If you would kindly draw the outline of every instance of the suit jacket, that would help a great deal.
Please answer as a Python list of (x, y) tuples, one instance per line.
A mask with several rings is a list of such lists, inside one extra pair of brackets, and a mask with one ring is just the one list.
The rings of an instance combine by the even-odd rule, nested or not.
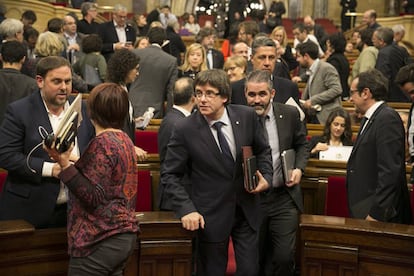
[[(98, 31), (99, 29), (99, 34), (102, 39), (103, 43), (103, 46), (101, 52), (104, 57), (108, 61), (114, 51), (113, 46), (113, 44), (119, 42), (118, 36), (116, 31), (115, 26), (113, 21), (107, 21), (109, 22), (101, 23), (99, 26)], [(128, 24), (125, 27), (126, 36), (126, 40), (131, 42), (134, 43), (136, 39), (136, 32), (134, 28)]]
[(313, 79), (309, 85), (309, 79), (301, 99), (305, 99), (303, 100), (311, 99), (312, 106), (318, 104), (322, 106), (322, 110), (316, 114), (320, 124), (325, 124), (328, 117), (332, 110), (336, 108), (341, 107), (341, 98), (342, 90), (337, 70), (330, 64), (321, 60), (318, 65), (313, 74)]
[[(276, 91), (275, 97), (274, 97), (273, 101), (281, 103), (285, 103), (291, 96), (299, 104), (299, 92), (298, 87), (295, 83), (290, 80), (284, 78), (278, 77), (273, 76), (273, 87)], [(244, 79), (231, 83), (232, 90), (231, 103), (236, 104), (247, 105), (247, 101), (245, 97), (245, 79)]]
[[(38, 91), (20, 100), (14, 102), (9, 105), (2, 125), (0, 129), (0, 166), (8, 171), (8, 175), (0, 199), (0, 220), (19, 219), (23, 219), (34, 225), (37, 228), (46, 226), (55, 207), (58, 194), (60, 189), (59, 180), (56, 178), (42, 176), (42, 170), (44, 162), (54, 162), (50, 158), (45, 150), (40, 146), (43, 140), (39, 127), (43, 127), (47, 133), (53, 133), (52, 129), (44, 103)], [(83, 119), (79, 128), (77, 137), (80, 153), (86, 148), (88, 143), (95, 135), (93, 126), (88, 118), (85, 105), (83, 103), (82, 108)], [(35, 149), (29, 157), (28, 156), (33, 149)]]
[[(213, 63), (212, 68), (219, 69), (223, 69), (224, 63), (224, 57), (221, 51), (219, 51), (215, 49), (208, 49), (212, 51), (212, 53)], [(210, 64), (208, 67), (210, 68)], [(208, 60), (207, 61), (208, 63)]]
[(362, 134), (358, 136), (347, 164), (347, 184), (348, 204), (351, 216), (364, 219), (368, 214), (375, 219), (386, 222), (407, 223), (411, 223), (411, 211), (406, 179), (405, 162), (405, 137), (403, 124), (397, 112), (383, 103), (374, 113), (366, 125)]
[(334, 66), (338, 73), (339, 74), (342, 92), (342, 97), (349, 97), (349, 87), (348, 82), (350, 70), (349, 63), (346, 57), (341, 53), (334, 53), (328, 57), (327, 62)]
[[(306, 128), (304, 124), (300, 119), (299, 111), (295, 107), (275, 102), (273, 104), (273, 110), (276, 120), (276, 125), (278, 133), (280, 154), (285, 150), (294, 149), (296, 153), (295, 158), (295, 167), (304, 171), (309, 157), (309, 150), (306, 138)], [(284, 186), (299, 210), (303, 213), (303, 199), (300, 185), (295, 185), (291, 187)]]
[(8, 104), (12, 102), (22, 98), (33, 93), (39, 89), (35, 80), (23, 74), (17, 70), (9, 68), (5, 68), (0, 70), (0, 93), (1, 97), (0, 106), (0, 125), (3, 120), (6, 110)]
[[(160, 161), (161, 165), (164, 162), (167, 150), (167, 146), (170, 140), (171, 135), (174, 127), (176, 123), (186, 117), (182, 112), (177, 109), (172, 108), (166, 115), (163, 119), (158, 132), (158, 145)], [(161, 210), (172, 210), (171, 202), (169, 198), (165, 195), (163, 186), (159, 184), (158, 191), (158, 205)], [(185, 186), (191, 184), (187, 175), (182, 179), (186, 182)], [(187, 189), (188, 192), (191, 191)]]
[[(261, 221), (260, 216), (259, 196), (246, 192), (244, 188), (244, 178), (242, 166), (241, 146), (252, 146), (253, 152), (256, 156), (258, 168), (270, 184), (272, 179), (272, 169), (270, 148), (264, 136), (263, 129), (253, 108), (237, 105), (230, 105), (226, 107), (232, 126), (236, 147), (236, 157), (233, 171), (226, 170), (223, 165), (224, 159), (206, 120), (198, 111), (190, 116), (177, 122), (169, 142), (166, 157), (161, 169), (161, 182), (167, 195), (171, 196), (173, 209), (179, 217), (196, 211), (203, 215), (205, 222), (205, 229), (199, 229), (200, 238), (205, 241), (214, 242), (222, 241), (230, 236), (235, 216), (236, 205), (240, 206), (244, 213), (247, 221), (254, 230), (258, 230)], [(187, 171), (187, 166), (190, 168), (188, 172), (192, 185), (192, 191), (190, 195), (185, 191), (181, 178)]]
[(400, 68), (409, 63), (410, 63), (409, 58), (408, 52), (403, 48), (394, 43), (391, 44), (384, 47), (379, 50), (376, 64), (375, 68), (382, 72), (389, 81), (388, 101), (393, 102), (411, 102), (411, 100), (399, 87), (395, 82), (395, 78)]
[(134, 109), (134, 116), (136, 117), (140, 116), (150, 107), (155, 107), (154, 118), (162, 118), (164, 115), (164, 102), (167, 101), (167, 106), (168, 108), (172, 106), (172, 90), (178, 74), (176, 58), (164, 52), (161, 48), (154, 45), (151, 45), (144, 49), (137, 49), (132, 51), (140, 58), (140, 74), (131, 85), (129, 91), (129, 97)]

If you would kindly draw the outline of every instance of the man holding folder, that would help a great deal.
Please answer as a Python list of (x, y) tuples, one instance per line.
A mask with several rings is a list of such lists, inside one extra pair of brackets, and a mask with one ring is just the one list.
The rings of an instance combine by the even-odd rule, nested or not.
[[(277, 92), (273, 88), (270, 72), (263, 70), (256, 70), (249, 74), (246, 81), (245, 94), (248, 105), (255, 108), (256, 112), (260, 117), (267, 131), (268, 139), (272, 154), (273, 166), (273, 178), (271, 187), (269, 191), (262, 193), (261, 207), (264, 212), (264, 218), (259, 237), (260, 275), (295, 275), (294, 256), (299, 213), (303, 211), (302, 195), (299, 184), (309, 156), (309, 151), (306, 139), (306, 131), (304, 123), (300, 120), (299, 111), (294, 107), (272, 101)], [(281, 156), (282, 152), (289, 149), (295, 149), (295, 165), (288, 180), (283, 175)]]

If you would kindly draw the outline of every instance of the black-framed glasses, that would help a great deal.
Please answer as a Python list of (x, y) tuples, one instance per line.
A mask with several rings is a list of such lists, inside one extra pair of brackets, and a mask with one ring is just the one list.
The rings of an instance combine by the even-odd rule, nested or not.
[(200, 99), (204, 96), (209, 99), (212, 99), (219, 95), (221, 94), (218, 92), (216, 92), (209, 90), (203, 93), (202, 91), (198, 90), (196, 90), (194, 94), (196, 98)]

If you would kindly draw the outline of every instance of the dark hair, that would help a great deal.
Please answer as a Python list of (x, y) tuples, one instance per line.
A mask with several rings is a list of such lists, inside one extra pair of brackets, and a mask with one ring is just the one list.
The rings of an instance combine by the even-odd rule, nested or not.
[(276, 50), (276, 45), (274, 41), (268, 37), (259, 36), (253, 40), (251, 48), (252, 50), (252, 55), (253, 57), (256, 53), (258, 48), (263, 47), (274, 47)]
[(127, 118), (129, 107), (129, 103), (128, 96), (124, 88), (117, 84), (113, 83), (102, 83), (97, 86), (91, 91), (87, 102), (90, 119), (100, 126), (104, 128), (113, 128), (122, 129), (126, 116)]
[(326, 121), (323, 132), (323, 137), (328, 144), (331, 136), (331, 125), (335, 118), (339, 116), (340, 117), (344, 118), (345, 122), (345, 128), (343, 133), (340, 138), (343, 145), (352, 145), (352, 133), (351, 120), (350, 116), (348, 112), (342, 108), (335, 108), (329, 115)]
[(208, 27), (204, 27), (200, 29), (200, 30), (197, 34), (195, 38), (195, 40), (196, 42), (201, 44), (202, 40), (206, 37), (213, 35), (216, 35), (216, 33), (215, 29)]
[(70, 68), (71, 68), (71, 65), (68, 60), (60, 56), (48, 56), (40, 59), (36, 66), (36, 74), (41, 76), (43, 78), (46, 76), (49, 71), (62, 67), (66, 66)]
[(92, 34), (85, 36), (82, 40), (82, 49), (85, 54), (86, 54), (94, 52), (100, 52), (102, 48), (103, 44), (102, 40), (100, 36), (96, 34)]
[(334, 50), (335, 53), (341, 53), (343, 54), (345, 52), (346, 42), (345, 36), (341, 32), (337, 32), (328, 36), (327, 40), (329, 40), (331, 46)]
[(147, 34), (148, 39), (150, 44), (156, 43), (157, 44), (161, 46), (164, 42), (167, 39), (165, 30), (161, 27), (154, 27), (150, 28)]
[(139, 64), (139, 57), (127, 49), (120, 49), (115, 52), (108, 61), (107, 68), (107, 81), (119, 84), (125, 85), (125, 81), (127, 74)]
[(227, 98), (227, 100), (226, 104), (230, 103), (231, 95), (231, 90), (230, 81), (227, 75), (224, 71), (225, 70), (215, 69), (212, 69), (208, 70), (202, 71), (198, 73), (194, 82), (194, 87), (199, 86), (209, 85), (213, 87), (218, 89), (218, 91), (219, 95), (223, 98)]
[(51, 18), (47, 23), (47, 30), (51, 32), (57, 33), (61, 33), (64, 23), (64, 21), (60, 18)]
[(192, 97), (194, 93), (194, 90), (193, 79), (186, 77), (182, 77), (184, 78), (179, 78), (175, 83), (173, 93), (173, 103), (176, 105), (184, 105), (188, 103)]
[(411, 63), (411, 64), (401, 67), (398, 72), (395, 78), (395, 83), (401, 86), (405, 85), (408, 82), (410, 82), (414, 83), (414, 63)]
[(300, 55), (305, 56), (303, 55), (308, 54), (310, 58), (314, 59), (313, 60), (317, 59), (319, 55), (319, 51), (318, 46), (317, 44), (311, 41), (306, 41), (308, 42), (300, 43), (296, 46), (296, 51), (300, 53)]
[(2, 45), (0, 53), (1, 53), (2, 58), (3, 62), (10, 63), (17, 63), (19, 62), (27, 55), (26, 48), (21, 42), (17, 41), (7, 41), (2, 44)]
[(35, 28), (31, 27), (27, 27), (24, 31), (23, 36), (25, 41), (29, 41), (27, 40), (31, 37), (38, 37), (39, 35), (39, 33)]
[(252, 35), (252, 37), (254, 37), (260, 32), (259, 25), (254, 21), (242, 21), (238, 26), (238, 30), (241, 30), (239, 29), (244, 28), (245, 33), (248, 34)]
[(376, 36), (379, 38), (377, 39), (383, 40), (386, 45), (391, 45), (393, 42), (394, 37), (394, 33), (392, 29), (388, 27), (380, 27), (375, 30)]
[(370, 28), (366, 28), (360, 32), (361, 38), (361, 42), (369, 46), (373, 46), (372, 38), (374, 30)]
[(295, 23), (292, 28), (292, 30), (297, 29), (301, 32), (299, 33), (303, 33), (305, 30), (308, 34), (308, 31), (305, 26), (303, 22), (297, 22), (299, 23)]
[(362, 72), (358, 75), (358, 81), (357, 88), (359, 95), (363, 89), (366, 88), (370, 89), (371, 94), (373, 99), (377, 101), (386, 100), (388, 95), (388, 80), (379, 70), (375, 69), (369, 69), (369, 70)]
[(22, 13), (21, 18), (24, 19), (22, 18), (29, 20), (33, 23), (35, 23), (37, 21), (37, 17), (35, 12), (32, 10), (26, 10), (26, 11)]

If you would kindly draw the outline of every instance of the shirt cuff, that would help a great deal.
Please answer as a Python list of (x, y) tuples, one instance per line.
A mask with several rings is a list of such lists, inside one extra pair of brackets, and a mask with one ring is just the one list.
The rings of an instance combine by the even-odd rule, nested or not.
[(53, 175), (52, 176), (53, 171), (53, 167), (55, 163), (49, 162), (44, 162), (43, 165), (42, 172), (42, 176), (45, 177), (52, 177)]

